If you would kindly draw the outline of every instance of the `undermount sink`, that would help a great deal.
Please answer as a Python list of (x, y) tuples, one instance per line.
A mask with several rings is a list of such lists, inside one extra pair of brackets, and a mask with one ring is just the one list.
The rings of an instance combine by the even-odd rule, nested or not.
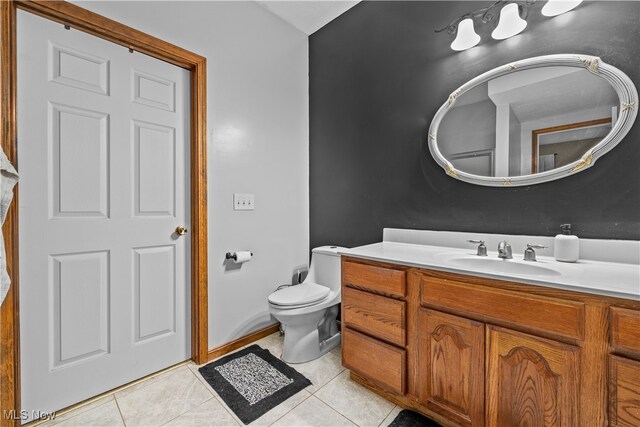
[(483, 270), (489, 272), (507, 274), (529, 275), (542, 276), (559, 276), (560, 273), (552, 269), (530, 262), (513, 260), (505, 260), (497, 258), (481, 257), (456, 257), (448, 258), (446, 261), (454, 266)]

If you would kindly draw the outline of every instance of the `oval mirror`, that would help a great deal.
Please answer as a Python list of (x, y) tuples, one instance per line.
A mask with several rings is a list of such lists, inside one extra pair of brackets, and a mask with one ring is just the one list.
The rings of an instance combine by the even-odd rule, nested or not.
[(635, 86), (626, 74), (596, 57), (568, 54), (530, 58), (496, 68), (473, 79), (454, 91), (436, 113), (429, 129), (428, 141), (431, 154), (449, 176), (471, 183), (493, 186), (516, 185), (531, 185), (561, 178), (583, 170), (593, 165), (597, 159), (618, 144), (630, 129), (636, 117), (638, 96)]

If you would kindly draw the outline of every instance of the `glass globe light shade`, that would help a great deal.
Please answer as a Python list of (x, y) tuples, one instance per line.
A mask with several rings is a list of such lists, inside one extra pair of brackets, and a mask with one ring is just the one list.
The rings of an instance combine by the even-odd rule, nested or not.
[(527, 25), (526, 21), (520, 17), (518, 4), (510, 3), (503, 7), (500, 12), (499, 23), (492, 33), (493, 39), (502, 40), (517, 35), (525, 29)]
[(456, 51), (460, 51), (468, 49), (477, 45), (480, 40), (480, 36), (475, 32), (474, 28), (473, 19), (467, 18), (460, 22), (458, 26), (457, 35), (455, 39), (451, 45), (451, 49)]
[(544, 6), (541, 11), (544, 16), (550, 17), (559, 15), (569, 11), (573, 9), (579, 5), (583, 0), (549, 0)]

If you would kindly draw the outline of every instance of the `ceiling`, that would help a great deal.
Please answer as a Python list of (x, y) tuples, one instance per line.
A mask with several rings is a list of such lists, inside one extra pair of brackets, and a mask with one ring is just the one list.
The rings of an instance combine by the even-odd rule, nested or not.
[(336, 18), (349, 9), (356, 5), (359, 1), (326, 0), (322, 1), (313, 0), (291, 1), (272, 1), (256, 0), (258, 4), (281, 18), (304, 33), (310, 35)]
[[(605, 80), (580, 67), (558, 66), (554, 67), (541, 67), (517, 72), (504, 75), (483, 83), (466, 92), (456, 100), (455, 108), (489, 101), (497, 106), (508, 104), (520, 123), (524, 123), (550, 117), (558, 117), (571, 112), (589, 111), (593, 114), (599, 112), (611, 112), (611, 108), (619, 105), (619, 98), (613, 87)], [(606, 114), (599, 118), (609, 117)]]
[(557, 117), (571, 112), (582, 111), (596, 111), (603, 110), (611, 113), (611, 108), (618, 105), (619, 99), (615, 89), (604, 79), (580, 67), (557, 66), (559, 67), (541, 67), (509, 74), (494, 79), (489, 82), (488, 95), (496, 105), (509, 104), (519, 121), (523, 123), (549, 117)]

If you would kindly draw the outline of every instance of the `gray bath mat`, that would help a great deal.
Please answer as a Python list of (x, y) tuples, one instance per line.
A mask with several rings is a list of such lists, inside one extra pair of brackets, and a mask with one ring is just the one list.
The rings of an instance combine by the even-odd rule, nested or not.
[(307, 378), (285, 363), (257, 345), (253, 345), (202, 367), (198, 370), (206, 380), (243, 423), (249, 424), (279, 404), (311, 384)]

